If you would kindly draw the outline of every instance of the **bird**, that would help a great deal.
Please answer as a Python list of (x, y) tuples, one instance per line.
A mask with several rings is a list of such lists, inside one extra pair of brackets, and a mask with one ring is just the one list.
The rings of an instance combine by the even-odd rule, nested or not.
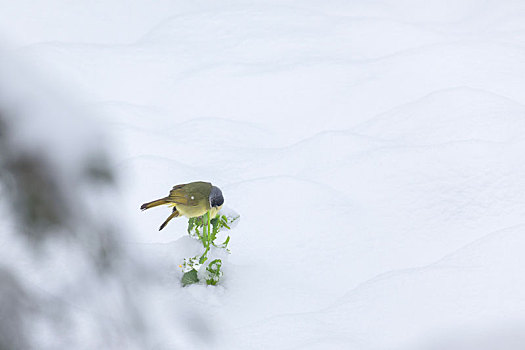
[(163, 198), (142, 204), (140, 208), (143, 211), (161, 205), (166, 205), (173, 207), (173, 211), (160, 227), (159, 231), (163, 229), (172, 218), (183, 216), (190, 218), (198, 217), (203, 215), (210, 210), (211, 218), (215, 217), (222, 206), (224, 202), (224, 198), (220, 189), (208, 182), (201, 181), (191, 182), (191, 183), (175, 185), (171, 190), (168, 196)]

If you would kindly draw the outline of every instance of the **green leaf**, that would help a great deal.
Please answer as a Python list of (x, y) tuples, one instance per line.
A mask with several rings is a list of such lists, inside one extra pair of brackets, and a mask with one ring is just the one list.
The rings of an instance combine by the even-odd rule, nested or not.
[(193, 269), (183, 274), (181, 282), (183, 286), (185, 286), (199, 282), (197, 274), (197, 270)]
[(188, 226), (187, 231), (190, 235), (191, 233), (191, 232), (195, 226), (196, 225), (195, 222), (194, 218), (189, 218), (188, 222)]
[(230, 239), (230, 236), (228, 236), (225, 241), (221, 244), (217, 244), (213, 243), (214, 246), (218, 248), (224, 248), (226, 249)]
[(222, 276), (221, 267), (222, 267), (222, 263), (221, 259), (216, 259), (212, 261), (211, 261), (206, 268), (207, 272), (206, 284), (210, 285), (217, 285), (221, 276)]

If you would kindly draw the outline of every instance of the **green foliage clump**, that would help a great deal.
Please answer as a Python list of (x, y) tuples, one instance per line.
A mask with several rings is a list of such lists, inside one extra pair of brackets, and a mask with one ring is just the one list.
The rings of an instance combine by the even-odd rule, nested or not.
[[(240, 216), (232, 217), (219, 214), (213, 218), (210, 217), (210, 211), (202, 216), (188, 219), (188, 234), (202, 243), (205, 252), (200, 256), (186, 258), (181, 266), (184, 272), (182, 279), (183, 286), (200, 282), (198, 272), (208, 259), (208, 254), (211, 248), (223, 249), (229, 253), (228, 244), (231, 236), (227, 236), (224, 242), (216, 244), (217, 234), (222, 231), (231, 229), (231, 224), (237, 220)], [(205, 269), (204, 278), (207, 285), (217, 285), (220, 279), (223, 274), (221, 270), (222, 264), (222, 259), (215, 259), (207, 264)]]

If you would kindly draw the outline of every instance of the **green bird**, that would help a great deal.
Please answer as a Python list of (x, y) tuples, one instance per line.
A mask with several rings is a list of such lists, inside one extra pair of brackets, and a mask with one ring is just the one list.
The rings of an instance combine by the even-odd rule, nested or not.
[(222, 207), (224, 200), (221, 190), (217, 187), (207, 182), (198, 181), (174, 186), (167, 197), (159, 199), (143, 204), (140, 209), (144, 210), (161, 205), (167, 205), (173, 208), (173, 212), (164, 222), (160, 227), (159, 231), (163, 229), (171, 219), (180, 216), (184, 216), (190, 218), (201, 216), (210, 211), (211, 217), (214, 218)]

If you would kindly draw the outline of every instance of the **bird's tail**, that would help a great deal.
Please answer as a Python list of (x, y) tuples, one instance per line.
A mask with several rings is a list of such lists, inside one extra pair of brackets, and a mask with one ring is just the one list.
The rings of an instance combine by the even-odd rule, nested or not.
[(159, 199), (154, 201), (142, 204), (143, 205), (139, 208), (142, 210), (144, 210), (161, 205), (167, 204), (170, 203), (167, 199), (168, 199), (167, 197), (165, 198)]

